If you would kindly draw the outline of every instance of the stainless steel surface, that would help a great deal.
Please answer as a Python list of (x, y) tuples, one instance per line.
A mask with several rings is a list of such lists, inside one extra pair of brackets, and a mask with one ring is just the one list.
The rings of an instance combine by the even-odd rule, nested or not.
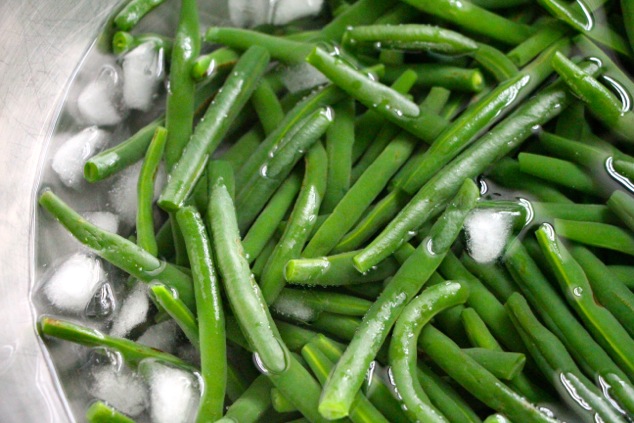
[(57, 391), (35, 331), (33, 314), (29, 301), (29, 291), (33, 269), (33, 244), (32, 221), (34, 202), (34, 190), (40, 161), (67, 85), (75, 68), (118, 0), (1, 0), (0, 5), (0, 125), (0, 257), (0, 419), (3, 423), (54, 422), (70, 422)]

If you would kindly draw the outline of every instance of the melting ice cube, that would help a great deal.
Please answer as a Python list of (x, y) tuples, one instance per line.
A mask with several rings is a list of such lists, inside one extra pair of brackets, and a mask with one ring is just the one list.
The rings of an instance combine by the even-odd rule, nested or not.
[(157, 48), (155, 44), (151, 42), (146, 42), (135, 48), (124, 56), (122, 65), (123, 71), (123, 99), (128, 108), (149, 111), (153, 104), (153, 101), (164, 76), (164, 59), (163, 49)]
[(63, 184), (71, 188), (78, 189), (82, 186), (84, 180), (83, 175), (83, 171), (85, 162), (104, 147), (108, 140), (108, 133), (94, 126), (85, 129), (70, 138), (58, 149), (53, 158), (52, 163), (52, 167), (59, 177)]
[(512, 223), (512, 218), (509, 214), (498, 211), (485, 209), (483, 210), (476, 210), (469, 214), (464, 225), (467, 238), (467, 248), (469, 253), (477, 262), (486, 263), (496, 260), (502, 253), (510, 234)]
[(142, 363), (146, 375), (149, 382), (150, 388), (151, 417), (153, 423), (178, 423), (191, 421), (196, 412), (200, 394), (196, 379), (193, 374), (186, 371), (168, 366), (155, 361)]
[(122, 87), (119, 68), (111, 65), (105, 65), (101, 69), (97, 77), (91, 82), (87, 84), (77, 98), (77, 106), (79, 114), (85, 123), (93, 125), (104, 126), (116, 125), (122, 121), (125, 115), (125, 111), (122, 104)]

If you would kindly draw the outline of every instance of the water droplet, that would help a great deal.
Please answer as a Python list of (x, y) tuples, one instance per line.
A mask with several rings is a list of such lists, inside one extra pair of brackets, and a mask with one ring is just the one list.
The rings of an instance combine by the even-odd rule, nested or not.
[(554, 241), (556, 240), (556, 236), (555, 231), (552, 225), (548, 223), (543, 223), (541, 226), (549, 239), (549, 240)]
[(632, 109), (632, 102), (630, 93), (626, 90), (624, 86), (613, 78), (604, 74), (601, 78), (609, 84), (613, 91), (615, 91), (619, 98), (621, 102), (621, 112), (626, 113)]
[(580, 297), (583, 295), (583, 288), (578, 286), (574, 288), (573, 291), (572, 291), (575, 296)]
[(626, 177), (622, 175), (616, 171), (613, 165), (613, 157), (608, 157), (605, 162), (606, 171), (610, 176), (612, 178), (618, 182), (623, 186), (629, 190), (630, 192), (634, 193), (634, 184)]

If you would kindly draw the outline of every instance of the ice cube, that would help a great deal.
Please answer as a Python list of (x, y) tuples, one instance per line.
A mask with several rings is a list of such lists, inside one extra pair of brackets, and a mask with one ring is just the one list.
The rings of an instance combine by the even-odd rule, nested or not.
[(95, 126), (91, 126), (81, 131), (67, 140), (57, 151), (53, 157), (52, 162), (52, 167), (59, 177), (62, 183), (68, 187), (78, 189), (81, 187), (84, 181), (83, 174), (84, 165), (87, 160), (102, 149), (108, 141), (108, 132), (99, 129)]
[[(137, 209), (137, 188), (142, 162), (137, 163), (123, 170), (118, 176), (109, 193), (109, 202), (114, 210), (119, 216), (122, 223), (130, 227), (135, 225)], [(159, 195), (167, 177), (163, 165), (158, 169), (154, 186), (154, 199), (156, 200)]]
[(287, 23), (298, 19), (316, 15), (321, 11), (323, 4), (323, 0), (276, 0), (272, 2), (274, 12), (272, 22), (275, 25), (283, 25)]
[(186, 371), (168, 366), (155, 361), (144, 361), (142, 365), (150, 387), (150, 415), (153, 423), (177, 423), (193, 421), (196, 413), (200, 395), (197, 381), (194, 375)]
[(465, 221), (464, 225), (467, 239), (467, 248), (469, 253), (477, 262), (484, 263), (488, 263), (497, 259), (502, 253), (509, 237), (512, 225), (512, 217), (510, 214), (494, 210), (481, 209), (471, 212)]
[(144, 345), (166, 352), (174, 353), (180, 332), (180, 329), (173, 320), (168, 320), (150, 327), (138, 338), (137, 342)]
[(54, 306), (61, 310), (79, 314), (82, 313), (90, 301), (100, 283), (104, 281), (105, 275), (99, 260), (83, 253), (76, 253), (69, 258), (59, 266), (51, 277), (45, 284), (43, 288), (45, 295), (51, 303)]
[(116, 301), (113, 289), (111, 284), (108, 282), (101, 285), (95, 294), (94, 294), (85, 311), (87, 317), (98, 319), (104, 319), (112, 314), (116, 305)]
[(228, 3), (230, 19), (234, 26), (243, 27), (252, 27), (271, 22), (272, 9), (270, 4), (270, 0), (229, 0)]
[(155, 44), (151, 42), (146, 42), (135, 48), (124, 56), (122, 65), (123, 71), (123, 99), (128, 108), (141, 110), (148, 112), (152, 106), (155, 96), (164, 76), (164, 50), (161, 48), (157, 48)]
[(123, 413), (133, 417), (142, 413), (146, 408), (149, 402), (147, 387), (140, 376), (125, 367), (119, 369), (114, 365), (99, 367), (92, 371), (93, 381), (89, 389), (91, 394), (95, 397), (106, 402)]
[(119, 220), (118, 216), (110, 212), (100, 211), (96, 212), (88, 212), (83, 214), (84, 218), (93, 224), (106, 231), (114, 233), (118, 233), (119, 224)]
[(105, 65), (101, 69), (97, 77), (92, 81), (87, 84), (77, 98), (77, 108), (80, 115), (84, 122), (91, 125), (106, 126), (115, 125), (121, 122), (125, 115), (125, 110), (122, 103), (122, 86), (119, 68), (111, 65)]
[(123, 337), (127, 335), (134, 328), (145, 321), (149, 310), (150, 303), (147, 291), (147, 286), (141, 283), (137, 283), (124, 301), (117, 316), (114, 320), (110, 333), (112, 336)]
[(318, 70), (307, 63), (300, 64), (288, 67), (283, 70), (281, 75), (281, 81), (287, 89), (291, 93), (314, 88), (315, 87), (327, 83), (329, 80)]

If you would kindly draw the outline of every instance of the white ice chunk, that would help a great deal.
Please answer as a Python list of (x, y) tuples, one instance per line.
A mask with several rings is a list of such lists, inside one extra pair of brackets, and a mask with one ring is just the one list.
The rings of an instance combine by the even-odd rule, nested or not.
[(323, 4), (323, 0), (276, 0), (273, 4), (274, 11), (272, 23), (276, 25), (283, 25), (289, 22), (302, 18), (316, 15), (321, 11)]
[(469, 214), (464, 225), (467, 238), (467, 249), (475, 261), (482, 263), (488, 263), (497, 259), (502, 253), (510, 234), (512, 223), (512, 217), (510, 214), (492, 210), (476, 210)]
[[(138, 162), (122, 171), (117, 178), (109, 193), (109, 202), (124, 224), (130, 227), (135, 225), (137, 209), (137, 188), (142, 162)], [(164, 167), (160, 166), (157, 172), (155, 183), (154, 198), (156, 200), (160, 194), (167, 177)]]
[(141, 283), (137, 283), (124, 301), (117, 316), (114, 321), (110, 332), (111, 336), (124, 337), (135, 327), (145, 321), (149, 309), (150, 303), (147, 291), (147, 286)]
[(83, 130), (70, 138), (58, 149), (53, 158), (52, 163), (52, 167), (59, 177), (63, 184), (71, 188), (79, 189), (84, 181), (83, 174), (84, 165), (87, 160), (102, 149), (108, 141), (108, 133), (93, 126)]
[(89, 389), (91, 394), (95, 397), (111, 405), (115, 408), (128, 415), (133, 417), (142, 413), (147, 406), (149, 401), (147, 389), (142, 379), (135, 373), (125, 368), (119, 370), (114, 366), (99, 367), (93, 370), (93, 382)]
[(317, 318), (317, 314), (314, 309), (308, 306), (302, 301), (294, 297), (283, 296), (279, 296), (277, 300), (273, 303), (272, 307), (274, 311), (286, 317), (303, 322), (311, 322)]
[(96, 79), (86, 85), (77, 98), (77, 107), (80, 115), (86, 123), (94, 125), (115, 125), (121, 122), (125, 114), (122, 106), (121, 79), (119, 75), (119, 69), (110, 65), (104, 65)]
[(228, 3), (230, 19), (234, 26), (243, 27), (251, 27), (271, 22), (272, 9), (270, 4), (270, 0), (229, 0)]
[(118, 216), (110, 212), (102, 211), (96, 212), (88, 212), (83, 214), (83, 217), (91, 223), (106, 231), (114, 233), (118, 233), (119, 224), (119, 220)]
[(180, 330), (174, 320), (168, 320), (148, 328), (142, 336), (138, 338), (137, 342), (139, 343), (165, 352), (174, 353), (180, 331)]
[(319, 71), (308, 63), (301, 64), (289, 67), (283, 70), (281, 76), (281, 81), (289, 92), (293, 93), (299, 91), (310, 89), (328, 82), (329, 80)]
[(44, 293), (50, 302), (56, 307), (62, 310), (77, 313), (82, 313), (90, 301), (98, 286), (104, 279), (105, 275), (99, 260), (82, 253), (76, 253), (59, 266), (51, 277), (44, 285)]
[(155, 361), (143, 363), (147, 370), (150, 388), (151, 414), (152, 423), (177, 423), (193, 421), (192, 419), (195, 415), (199, 400), (199, 391), (196, 379), (193, 374), (182, 370), (167, 366)]
[(123, 71), (123, 99), (128, 108), (149, 111), (153, 104), (153, 101), (164, 76), (164, 53), (162, 48), (157, 48), (153, 42), (146, 42), (135, 48), (124, 56), (122, 65)]

